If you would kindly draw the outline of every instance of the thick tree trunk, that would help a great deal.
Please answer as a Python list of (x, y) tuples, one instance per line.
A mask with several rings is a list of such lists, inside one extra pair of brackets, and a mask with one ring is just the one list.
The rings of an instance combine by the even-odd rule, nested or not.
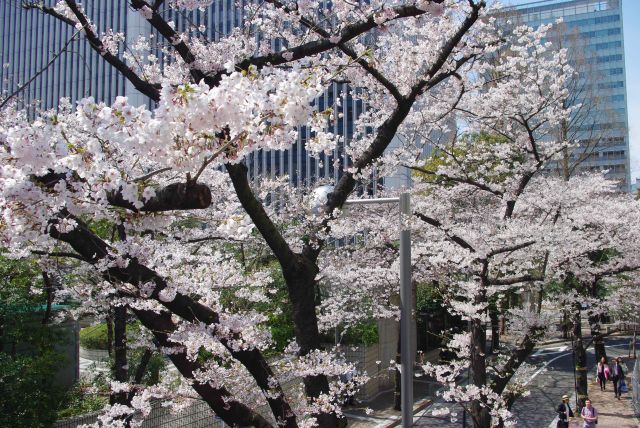
[(46, 306), (44, 316), (43, 314), (42, 324), (47, 324), (50, 320), (52, 308), (52, 304), (54, 299), (54, 284), (52, 280), (49, 276), (46, 271), (42, 270), (42, 276), (45, 288), (46, 298)]
[(562, 338), (564, 339), (568, 339), (570, 330), (571, 322), (567, 313), (567, 311), (563, 311), (562, 314), (561, 328), (562, 334)]
[[(486, 351), (486, 329), (483, 323), (478, 319), (474, 319), (471, 324), (471, 380), (474, 385), (478, 387), (484, 387), (487, 383), (486, 360), (485, 349)], [(471, 402), (471, 417), (475, 428), (490, 428), (491, 421), (491, 417), (487, 408), (478, 399)]]
[(113, 354), (114, 333), (113, 330), (113, 316), (112, 311), (110, 308), (105, 319), (107, 331), (107, 345), (108, 355), (111, 357)]
[[(113, 308), (114, 318), (114, 358), (113, 375), (115, 380), (121, 382), (128, 382), (127, 354), (126, 331), (126, 326), (127, 310), (125, 306), (117, 306)], [(127, 393), (112, 393), (110, 397), (110, 403), (113, 404), (118, 403), (123, 404), (127, 403)]]
[(491, 307), (489, 313), (491, 321), (491, 352), (494, 354), (500, 345), (500, 332), (499, 334), (500, 326), (500, 322), (499, 315), (496, 307)]
[(588, 395), (587, 370), (587, 358), (582, 335), (581, 326), (581, 307), (580, 303), (576, 303), (574, 307), (573, 324), (574, 346), (577, 386), (578, 411), (580, 411), (584, 405), (584, 401), (587, 399)]
[(600, 361), (602, 357), (607, 358), (605, 345), (604, 343), (604, 339), (601, 328), (600, 315), (589, 317), (589, 322), (594, 345), (595, 357), (595, 361)]
[[(318, 272), (318, 268), (315, 263), (308, 261), (305, 257), (296, 255), (299, 263), (283, 266), (283, 274), (285, 278), (293, 311), (294, 331), (297, 343), (300, 349), (299, 354), (304, 355), (321, 348), (321, 343), (316, 312), (315, 290), (317, 285), (315, 279)], [(303, 380), (307, 397), (311, 401), (329, 392), (329, 381), (325, 375), (317, 375), (313, 376), (306, 376)], [(335, 413), (328, 414), (323, 413), (315, 415), (319, 428), (333, 428), (346, 426), (346, 419), (338, 417)]]

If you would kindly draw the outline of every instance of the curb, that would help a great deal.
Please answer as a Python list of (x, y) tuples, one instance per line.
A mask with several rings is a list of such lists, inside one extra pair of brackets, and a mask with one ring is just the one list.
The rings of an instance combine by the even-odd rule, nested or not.
[[(415, 414), (431, 404), (432, 404), (432, 399), (423, 399), (414, 404), (413, 410), (413, 414), (415, 417)], [(383, 428), (392, 428), (398, 426), (401, 422), (401, 416), (394, 416), (393, 421), (382, 427)]]

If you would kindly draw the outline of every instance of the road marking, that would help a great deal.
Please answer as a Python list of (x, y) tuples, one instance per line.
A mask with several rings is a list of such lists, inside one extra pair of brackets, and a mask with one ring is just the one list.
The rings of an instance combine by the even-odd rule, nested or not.
[[(543, 371), (545, 370), (548, 365), (558, 359), (568, 355), (572, 354), (572, 352), (567, 352), (569, 353), (562, 354), (544, 363), (543, 366), (534, 373), (527, 382), (524, 383), (524, 386), (528, 385), (529, 383)], [(607, 345), (604, 347), (608, 348), (615, 347), (628, 346), (625, 344), (619, 344), (617, 345)], [(563, 350), (566, 350), (568, 347), (565, 346)], [(557, 352), (561, 352), (563, 351), (559, 351)]]
[(530, 356), (535, 357), (540, 356), (544, 354), (562, 352), (567, 350), (569, 346), (558, 346), (560, 347), (544, 348), (537, 351), (533, 354)]
[(572, 354), (570, 351), (569, 353), (565, 353), (555, 357), (548, 361), (544, 363), (542, 367), (535, 372), (524, 384), (524, 386), (528, 385), (530, 382), (542, 372), (544, 371), (549, 364), (561, 358)]

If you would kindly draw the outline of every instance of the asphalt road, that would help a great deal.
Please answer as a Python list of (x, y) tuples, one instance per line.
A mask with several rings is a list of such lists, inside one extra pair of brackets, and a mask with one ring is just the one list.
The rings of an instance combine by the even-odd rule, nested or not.
[[(554, 420), (556, 416), (555, 410), (563, 393), (573, 397), (574, 388), (573, 363), (571, 348), (571, 342), (546, 346), (535, 350), (527, 362), (537, 367), (528, 378), (529, 396), (518, 399), (512, 409), (519, 428), (545, 428), (550, 426), (555, 427)], [(463, 413), (460, 406), (455, 405), (436, 400), (434, 404), (417, 414), (414, 423), (414, 427), (427, 428), (458, 428), (463, 427)], [(629, 337), (614, 337), (606, 339), (607, 353), (608, 357), (626, 356)], [(456, 416), (453, 422), (450, 416), (438, 417), (433, 415), (433, 410), (442, 407), (448, 407)], [(593, 349), (591, 346), (587, 353), (588, 372), (591, 378), (595, 365)], [(467, 428), (472, 426), (467, 418)]]

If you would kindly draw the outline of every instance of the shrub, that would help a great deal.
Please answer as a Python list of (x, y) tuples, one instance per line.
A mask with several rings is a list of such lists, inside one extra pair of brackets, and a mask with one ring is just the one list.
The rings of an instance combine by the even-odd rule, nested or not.
[(79, 334), (80, 338), (80, 343), (82, 347), (93, 349), (100, 349), (104, 350), (108, 349), (108, 342), (107, 327), (106, 323), (101, 323), (99, 324), (81, 329)]
[(65, 394), (57, 414), (58, 419), (71, 417), (85, 414), (97, 411), (103, 408), (108, 402), (108, 391), (105, 387), (101, 393), (97, 393), (94, 385), (87, 383), (78, 383)]
[(0, 352), (0, 426), (16, 428), (40, 428), (49, 427), (56, 419), (56, 415), (63, 389), (55, 384), (54, 375), (61, 363), (61, 356), (53, 352), (45, 352), (37, 356), (19, 356), (13, 357)]
[[(108, 344), (107, 323), (99, 323), (99, 324), (81, 329), (80, 334), (80, 343), (84, 348), (107, 350), (108, 348)], [(127, 337), (130, 341), (134, 338), (131, 336), (138, 332), (140, 328), (140, 323), (138, 321), (127, 324)]]

